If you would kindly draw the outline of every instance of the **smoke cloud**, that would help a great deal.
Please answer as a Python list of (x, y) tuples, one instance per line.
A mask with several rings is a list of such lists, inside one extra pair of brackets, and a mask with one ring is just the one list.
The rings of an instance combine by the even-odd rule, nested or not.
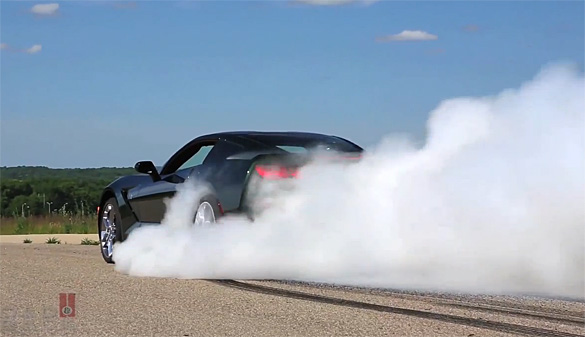
[(275, 194), (272, 206), (253, 222), (240, 218), (223, 218), (220, 225), (197, 227), (191, 226), (196, 204), (207, 187), (194, 182), (185, 184), (176, 196), (168, 202), (169, 209), (161, 226), (143, 227), (132, 232), (127, 241), (114, 245), (115, 270), (129, 275), (185, 278), (282, 279), (327, 282), (340, 284), (408, 289), (507, 294), (533, 294), (584, 298), (585, 232), (585, 85), (583, 75), (569, 64), (547, 66), (535, 78), (516, 89), (510, 89), (489, 97), (463, 97), (444, 101), (429, 115), (427, 141), (420, 149), (406, 139), (390, 136), (368, 151), (360, 162), (348, 165), (313, 163), (302, 170), (292, 189)]

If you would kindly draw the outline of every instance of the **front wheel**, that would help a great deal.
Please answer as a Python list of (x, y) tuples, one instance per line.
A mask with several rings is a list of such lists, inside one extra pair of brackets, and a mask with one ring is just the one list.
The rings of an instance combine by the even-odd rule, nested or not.
[(119, 222), (120, 220), (119, 209), (115, 198), (110, 198), (105, 202), (100, 210), (100, 219), (98, 231), (100, 239), (100, 245), (102, 256), (107, 263), (114, 263), (112, 259), (113, 247), (114, 243), (120, 241), (120, 235), (121, 231)]

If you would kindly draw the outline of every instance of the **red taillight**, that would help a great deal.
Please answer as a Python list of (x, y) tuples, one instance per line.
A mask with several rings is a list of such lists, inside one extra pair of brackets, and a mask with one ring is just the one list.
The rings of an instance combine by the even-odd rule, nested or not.
[(298, 170), (293, 168), (289, 168), (281, 166), (275, 165), (256, 165), (255, 168), (256, 172), (263, 178), (268, 179), (278, 179), (293, 178), (298, 176)]
[(362, 159), (362, 155), (360, 154), (352, 156), (351, 155), (349, 156), (345, 156), (341, 157), (344, 159), (351, 160), (358, 160)]

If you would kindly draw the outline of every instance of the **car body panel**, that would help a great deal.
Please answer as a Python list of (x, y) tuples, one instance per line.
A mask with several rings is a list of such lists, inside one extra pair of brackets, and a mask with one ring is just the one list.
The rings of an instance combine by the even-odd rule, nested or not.
[[(126, 239), (132, 229), (150, 224), (160, 224), (166, 211), (165, 199), (174, 196), (180, 184), (189, 179), (202, 180), (210, 186), (212, 196), (217, 199), (224, 213), (246, 213), (246, 191), (254, 163), (276, 161), (287, 165), (302, 166), (307, 160), (307, 155), (288, 152), (277, 146), (301, 146), (311, 147), (316, 144), (326, 144), (327, 149), (349, 152), (360, 152), (364, 150), (354, 143), (340, 137), (313, 133), (295, 132), (272, 132), (239, 131), (235, 132), (224, 132), (200, 136), (190, 141), (173, 154), (163, 166), (157, 168), (161, 179), (155, 182), (148, 174), (136, 174), (122, 177), (107, 185), (103, 191), (100, 206), (110, 197), (116, 197), (122, 222), (118, 225), (122, 233), (122, 240)], [(204, 153), (198, 158), (200, 152)]]

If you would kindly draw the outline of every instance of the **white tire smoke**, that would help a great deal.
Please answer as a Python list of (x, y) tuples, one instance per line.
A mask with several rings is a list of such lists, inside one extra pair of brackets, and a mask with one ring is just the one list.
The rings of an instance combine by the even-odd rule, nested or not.
[(389, 138), (367, 153), (360, 163), (344, 166), (316, 164), (304, 168), (292, 192), (282, 193), (275, 201), (275, 211), (267, 211), (253, 223), (243, 219), (224, 218), (221, 224), (211, 227), (191, 227), (196, 201), (203, 193), (198, 186), (187, 184), (169, 204), (169, 210), (161, 226), (140, 228), (134, 231), (124, 243), (115, 244), (113, 257), (116, 270), (129, 275), (188, 278), (287, 279), (409, 289), (491, 293), (521, 293), (584, 298), (585, 236), (585, 86), (583, 75), (567, 64), (546, 67), (531, 81), (514, 90), (507, 90), (493, 97), (451, 99), (443, 102), (430, 115), (426, 145), (419, 149), (406, 140)]

